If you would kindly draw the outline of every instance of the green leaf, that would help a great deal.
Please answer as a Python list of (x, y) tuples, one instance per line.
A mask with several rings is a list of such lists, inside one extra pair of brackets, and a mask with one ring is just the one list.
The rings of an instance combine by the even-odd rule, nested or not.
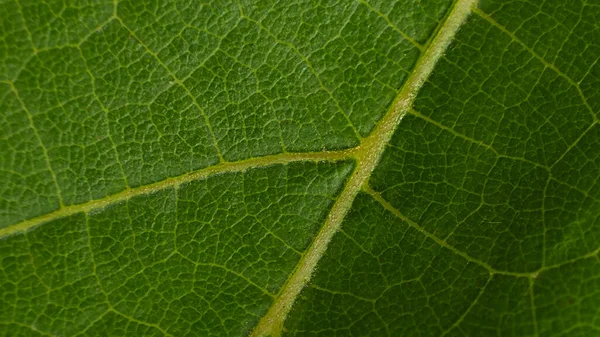
[(408, 0), (211, 2), (154, 0), (66, 1), (0, 0), (0, 336), (538, 336), (596, 336), (600, 330), (600, 39), (600, 5), (595, 1)]

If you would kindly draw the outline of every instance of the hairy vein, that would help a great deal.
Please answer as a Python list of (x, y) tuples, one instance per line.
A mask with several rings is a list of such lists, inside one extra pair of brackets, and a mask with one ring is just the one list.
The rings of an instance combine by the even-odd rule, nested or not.
[(389, 110), (370, 135), (362, 140), (356, 154), (357, 167), (347, 184), (332, 208), (323, 226), (283, 287), (274, 303), (252, 332), (251, 336), (281, 335), (284, 321), (290, 311), (295, 300), (302, 289), (308, 282), (318, 262), (323, 255), (334, 234), (338, 231), (356, 196), (366, 182), (379, 161), (380, 157), (402, 118), (409, 110), (418, 92), (462, 24), (466, 20), (477, 0), (458, 0), (444, 24), (421, 57), (416, 66)]
[(61, 207), (56, 211), (37, 217), (0, 229), (0, 239), (7, 236), (26, 231), (39, 225), (52, 220), (81, 212), (89, 212), (95, 210), (101, 209), (109, 205), (124, 201), (139, 195), (149, 194), (158, 191), (172, 187), (176, 187), (184, 183), (204, 179), (210, 176), (231, 172), (238, 172), (250, 169), (268, 166), (278, 164), (284, 164), (302, 161), (310, 161), (314, 162), (323, 161), (336, 161), (353, 158), (357, 149), (348, 149), (348, 150), (308, 153), (287, 153), (249, 159), (233, 162), (226, 162), (205, 168), (176, 177), (168, 178), (164, 180), (147, 185), (127, 189), (121, 192), (106, 197), (101, 199), (92, 200), (86, 203)]

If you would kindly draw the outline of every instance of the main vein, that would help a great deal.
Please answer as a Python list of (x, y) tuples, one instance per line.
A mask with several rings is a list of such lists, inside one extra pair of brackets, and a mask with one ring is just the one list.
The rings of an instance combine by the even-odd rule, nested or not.
[(466, 19), (478, 0), (459, 0), (454, 7), (439, 31), (419, 60), (413, 71), (389, 110), (371, 134), (362, 140), (361, 145), (357, 148), (355, 156), (358, 166), (332, 208), (323, 226), (281, 290), (277, 298), (266, 314), (259, 322), (252, 333), (251, 337), (266, 336), (281, 336), (284, 321), (290, 311), (295, 300), (304, 286), (306, 285), (333, 236), (338, 230), (344, 218), (350, 209), (354, 199), (373, 171), (399, 123), (411, 107), (418, 92), (462, 24)]
[(0, 239), (7, 236), (25, 231), (49, 221), (81, 212), (88, 212), (101, 209), (108, 206), (131, 198), (140, 195), (149, 194), (161, 190), (173, 187), (177, 187), (183, 183), (204, 179), (210, 176), (230, 172), (238, 172), (250, 169), (268, 166), (276, 164), (284, 164), (302, 161), (335, 161), (354, 158), (357, 148), (344, 150), (323, 152), (289, 153), (279, 154), (249, 159), (233, 162), (225, 162), (176, 177), (170, 178), (150, 184), (133, 188), (129, 188), (118, 193), (100, 199), (92, 200), (82, 204), (73, 205), (61, 207), (57, 210), (4, 228), (0, 228)]

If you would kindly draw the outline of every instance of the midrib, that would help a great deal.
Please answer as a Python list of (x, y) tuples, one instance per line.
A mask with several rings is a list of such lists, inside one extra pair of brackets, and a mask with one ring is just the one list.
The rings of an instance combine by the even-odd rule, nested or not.
[(391, 107), (370, 135), (362, 140), (360, 145), (354, 148), (337, 151), (297, 153), (285, 153), (233, 162), (225, 162), (176, 177), (170, 178), (147, 185), (127, 189), (121, 192), (99, 199), (92, 200), (82, 204), (64, 206), (55, 211), (8, 226), (0, 229), (0, 239), (23, 232), (47, 222), (81, 212), (91, 212), (131, 198), (178, 186), (184, 183), (204, 179), (210, 176), (231, 172), (240, 172), (250, 169), (302, 161), (336, 161), (354, 159), (358, 166), (332, 208), (323, 226), (283, 287), (275, 301), (266, 314), (252, 332), (251, 336), (281, 335), (283, 323), (297, 296), (310, 279), (312, 273), (332, 238), (339, 228), (357, 194), (367, 182), (398, 125), (405, 114), (411, 107), (418, 92), (462, 24), (471, 12), (478, 0), (458, 0), (435, 37), (427, 47)]
[(292, 275), (287, 280), (275, 301), (252, 332), (250, 337), (269, 336), (281, 336), (284, 321), (290, 311), (295, 300), (304, 286), (308, 283), (318, 262), (325, 252), (329, 243), (340, 227), (343, 220), (350, 209), (357, 194), (368, 182), (369, 178), (402, 118), (410, 109), (420, 89), (433, 70), (434, 66), (441, 57), (458, 30), (476, 5), (477, 0), (458, 0), (440, 29), (423, 54), (388, 111), (370, 135), (362, 140), (360, 145), (356, 148), (354, 156), (358, 165), (356, 169), (332, 208), (323, 226), (304, 255), (298, 263)]

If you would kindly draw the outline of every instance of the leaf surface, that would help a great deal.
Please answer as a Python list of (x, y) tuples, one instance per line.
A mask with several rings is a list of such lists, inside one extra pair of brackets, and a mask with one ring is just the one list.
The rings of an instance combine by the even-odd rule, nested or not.
[(600, 5), (594, 1), (482, 1), (464, 0), (320, 2), (302, 1), (221, 2), (175, 1), (113, 1), (50, 2), (0, 0), (0, 46), (0, 336), (358, 336), (595, 336), (598, 332), (600, 273), (598, 258), (600, 235), (600, 28)]

